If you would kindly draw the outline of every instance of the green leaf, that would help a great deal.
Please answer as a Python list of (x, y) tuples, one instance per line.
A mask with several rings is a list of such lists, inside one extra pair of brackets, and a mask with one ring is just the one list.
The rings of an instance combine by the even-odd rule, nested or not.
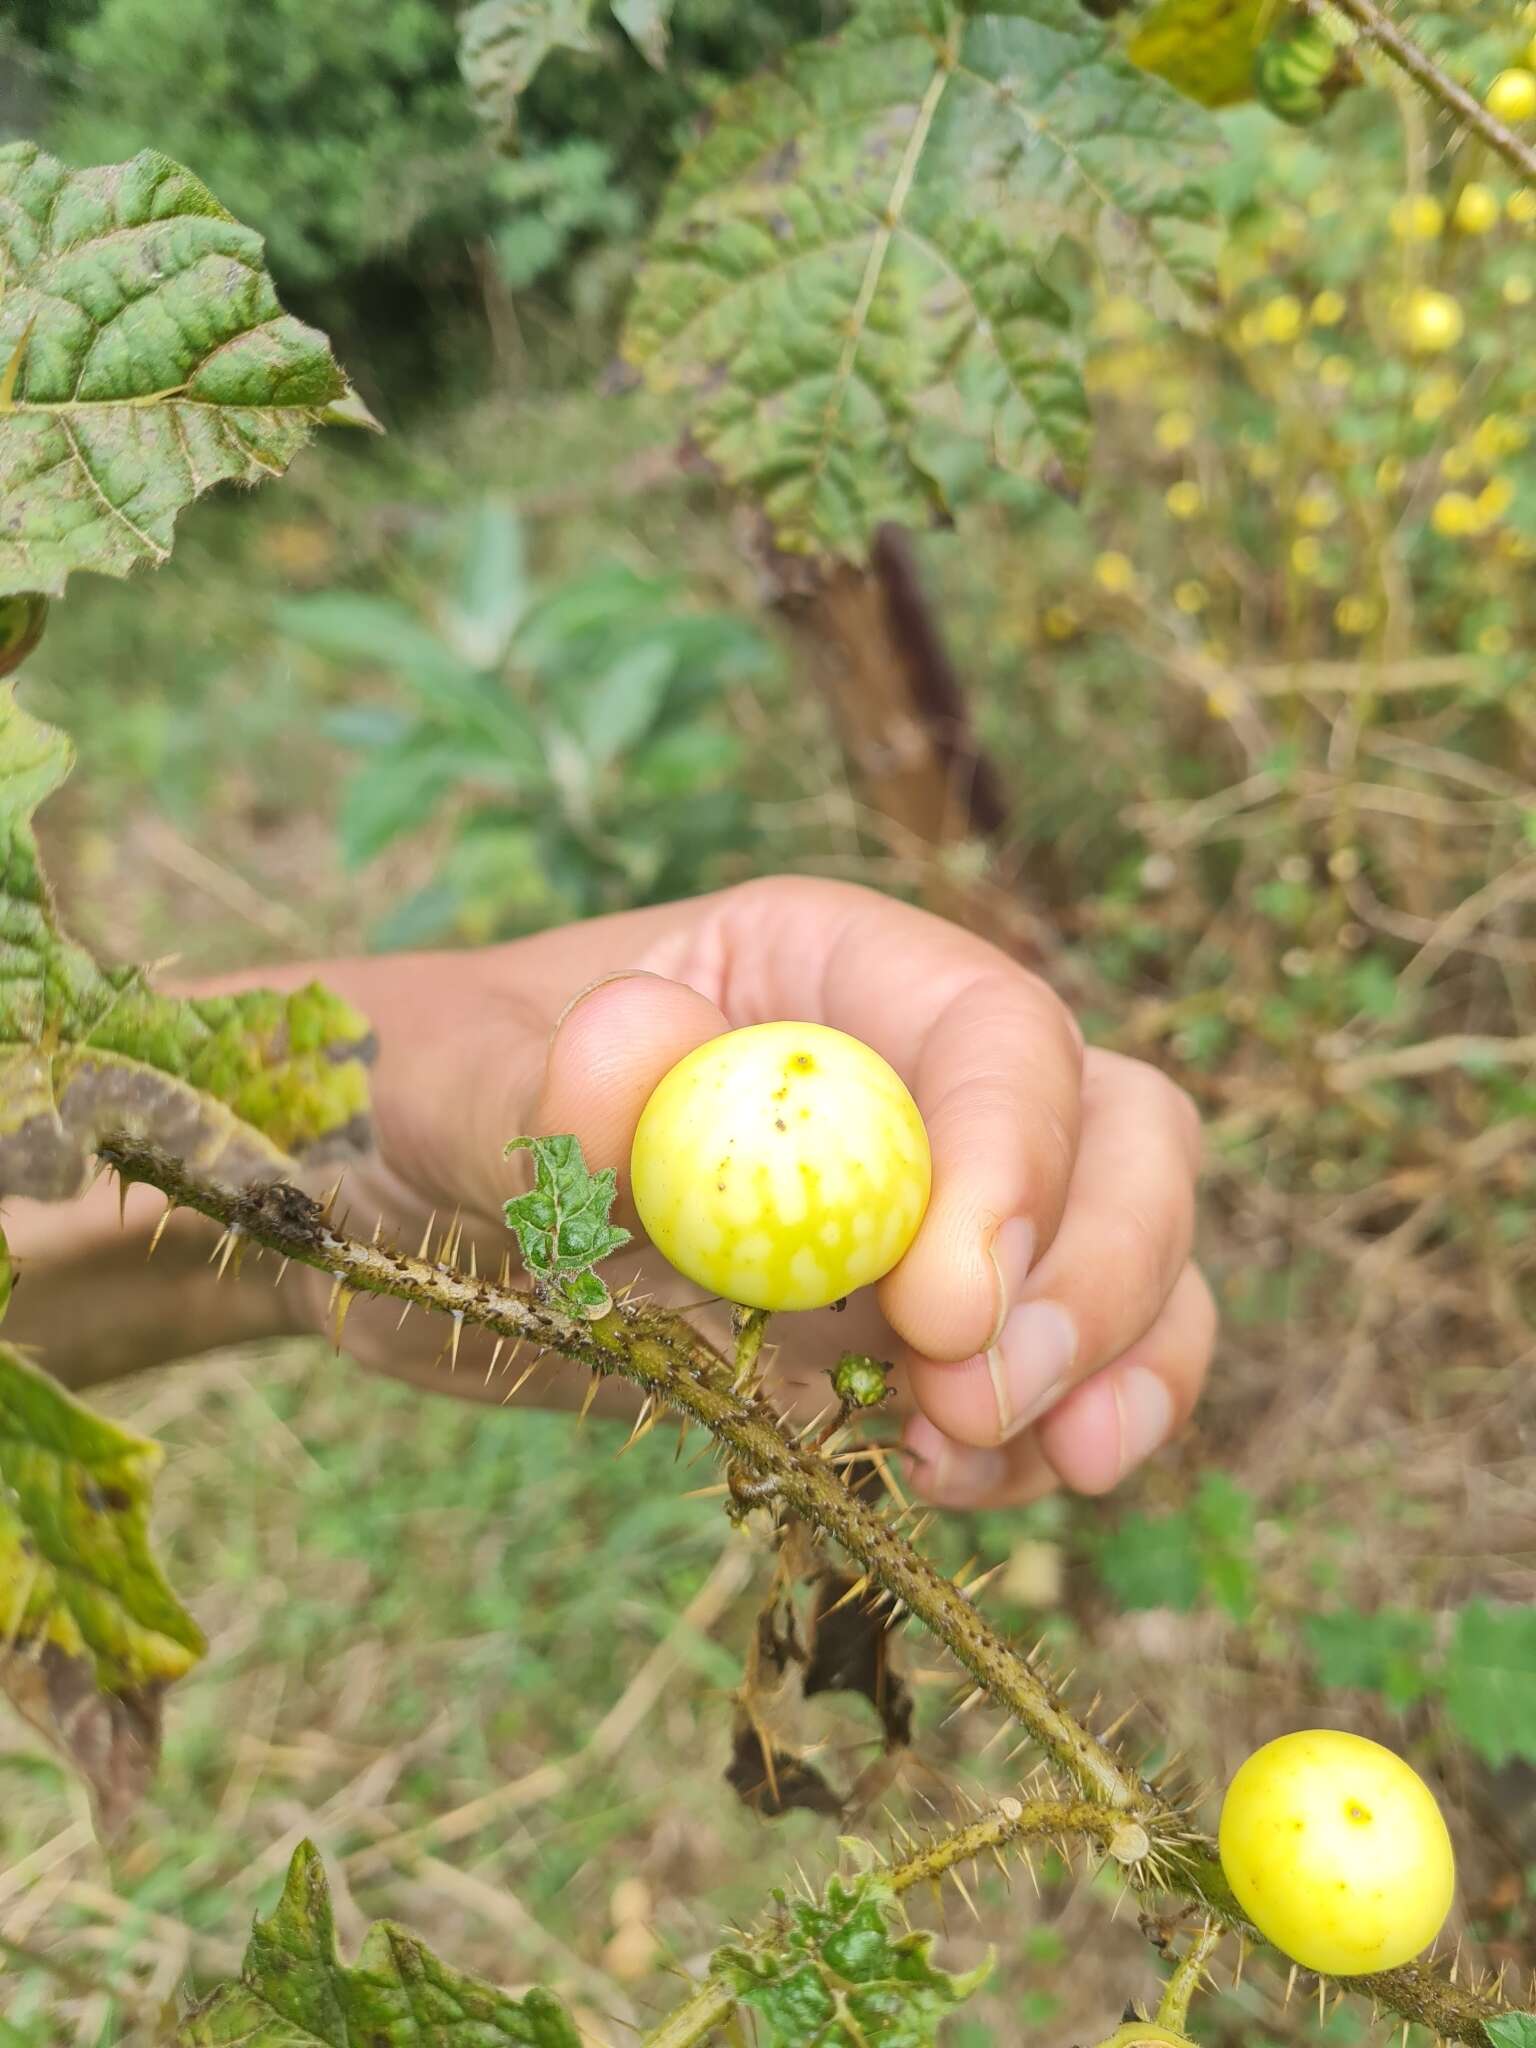
[(504, 1204), (507, 1224), (517, 1234), (526, 1268), (540, 1280), (564, 1282), (564, 1276), (585, 1273), (630, 1240), (630, 1233), (607, 1221), (616, 1195), (616, 1172), (609, 1167), (593, 1175), (585, 1164), (578, 1140), (572, 1134), (540, 1138), (516, 1137), (507, 1144), (506, 1154), (525, 1149), (534, 1154), (535, 1189)]
[(729, 479), (761, 500), (784, 548), (858, 554), (881, 521), (924, 522), (943, 501), (934, 468), (936, 437), (959, 435), (985, 443), (993, 467), (1027, 476), (1077, 468), (1085, 454), (1089, 421), (1068, 310), (1039, 269), (1063, 235), (1090, 246), (1112, 271), (1116, 285), (1183, 308), (1209, 292), (1214, 245), (1207, 177), (1220, 149), (1211, 118), (1123, 59), (1108, 32), (1070, 0), (867, 0), (842, 35), (792, 51), (781, 70), (728, 92), (714, 107), (711, 130), (675, 179), (638, 282), (623, 346), (654, 387), (692, 392), (694, 436)]
[(73, 172), (29, 143), (0, 145), (0, 470), (0, 593), (61, 593), (70, 572), (86, 568), (118, 576), (168, 558), (179, 509), (220, 481), (255, 482), (282, 472), (349, 388), (322, 335), (283, 314), (264, 267), (261, 238), (234, 220), (189, 172), (152, 151), (115, 166)]
[(891, 1887), (875, 1872), (848, 1883), (832, 1878), (823, 1902), (785, 1901), (780, 1893), (780, 1922), (772, 1933), (750, 1947), (722, 1947), (711, 1968), (762, 2021), (765, 2048), (933, 2048), (942, 2019), (970, 1996), (989, 1973), (990, 1963), (959, 1977), (931, 1964), (932, 1934), (894, 1932), (901, 1919)]
[(1304, 1635), (1321, 1683), (1329, 1687), (1346, 1687), (1378, 1692), (1395, 1708), (1401, 1709), (1424, 1697), (1431, 1683), (1425, 1666), (1433, 1644), (1434, 1629), (1430, 1617), (1410, 1610), (1389, 1608), (1369, 1612), (1346, 1608), (1305, 1617)]
[(1103, 1535), (1096, 1554), (1099, 1575), (1118, 1606), (1126, 1611), (1167, 1607), (1184, 1613), (1195, 1608), (1204, 1585), (1196, 1530), (1188, 1513), (1176, 1513), (1153, 1518), (1132, 1513)]
[(257, 989), (234, 995), (181, 1000), (156, 995), (136, 967), (101, 968), (59, 928), (40, 865), (31, 810), (68, 775), (72, 754), (65, 736), (25, 714), (6, 687), (0, 690), (0, 1193), (63, 1200), (83, 1190), (98, 1140), (116, 1131), (163, 1144), (195, 1169), (235, 1185), (284, 1173), (298, 1157), (310, 1162), (353, 1155), (368, 1139), (366, 1061), (372, 1056), (366, 1023), (352, 1008), (314, 983), (285, 995)]
[(619, 758), (652, 730), (665, 702), (676, 667), (675, 653), (663, 638), (644, 641), (620, 654), (602, 674), (563, 693), (564, 707), (573, 724), (587, 761), (600, 768)]
[(590, 26), (594, 0), (480, 0), (465, 13), (461, 24), (460, 67), (478, 116), (492, 132), (509, 139), (516, 131), (516, 102), (549, 55), (560, 49), (592, 54), (601, 48)]
[(1536, 2015), (1520, 2013), (1509, 2013), (1484, 2022), (1484, 2030), (1494, 2048), (1536, 2048)]
[(111, 1832), (125, 1819), (144, 1789), (158, 1754), (163, 1692), (202, 1657), (204, 1645), (198, 1628), (172, 1594), (151, 1552), (148, 1531), (149, 1492), (162, 1455), (157, 1446), (90, 1412), (8, 1347), (0, 1347), (0, 1686), (24, 1717), (68, 1757), (88, 1781), (104, 1831)]
[(273, 615), (280, 630), (318, 654), (339, 663), (384, 670), (412, 682), (425, 696), (455, 693), (476, 677), (477, 669), (441, 641), (413, 612), (386, 597), (336, 590), (288, 600), (275, 605)]
[(1465, 1740), (1484, 1761), (1495, 1768), (1515, 1758), (1536, 1764), (1536, 1607), (1493, 1606), (1477, 1603), (1462, 1609), (1447, 1657), (1443, 1679), (1447, 1713)]
[(174, 2037), (176, 2048), (381, 2048), (556, 2048), (581, 2048), (579, 2035), (561, 2002), (538, 1988), (519, 1999), (444, 1964), (410, 1932), (388, 1921), (370, 1927), (354, 1967), (340, 1961), (329, 1892), (319, 1852), (305, 1841), (292, 1859), (282, 1899), (269, 1918), (256, 1921), (238, 1982), (222, 1986), (183, 2020)]
[(670, 19), (673, 9), (673, 0), (610, 0), (614, 17), (634, 45), (655, 69), (664, 68), (668, 44)]

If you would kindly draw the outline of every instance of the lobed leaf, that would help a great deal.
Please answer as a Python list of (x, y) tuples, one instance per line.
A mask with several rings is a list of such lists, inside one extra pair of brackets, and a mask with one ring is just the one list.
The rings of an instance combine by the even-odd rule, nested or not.
[(591, 1174), (574, 1135), (513, 1138), (505, 1152), (527, 1149), (533, 1156), (536, 1175), (533, 1190), (504, 1204), (507, 1224), (516, 1233), (525, 1265), (537, 1279), (553, 1284), (577, 1312), (595, 1319), (606, 1313), (611, 1301), (606, 1288), (590, 1270), (630, 1240), (630, 1233), (608, 1221), (616, 1193), (616, 1172), (609, 1167)]
[(340, 1961), (328, 1885), (318, 1850), (305, 1841), (293, 1856), (282, 1898), (271, 1916), (255, 1924), (238, 1982), (222, 1986), (183, 2020), (174, 2037), (176, 2048), (373, 2048), (417, 2048), (428, 2042), (444, 2048), (581, 2048), (580, 2036), (561, 2002), (538, 1988), (520, 1999), (448, 1966), (407, 1930), (387, 1921), (370, 1927), (355, 1966)]
[(83, 1190), (98, 1139), (114, 1130), (157, 1142), (198, 1170), (235, 1185), (357, 1151), (368, 1141), (366, 1061), (372, 1056), (366, 1023), (351, 1007), (315, 984), (284, 995), (266, 991), (182, 1000), (156, 994), (136, 967), (101, 967), (59, 927), (41, 867), (30, 814), (70, 771), (71, 751), (66, 737), (23, 712), (8, 687), (0, 690), (0, 1193), (63, 1200)]
[(103, 1829), (109, 1833), (125, 1819), (146, 1786), (158, 1756), (163, 1693), (203, 1655), (203, 1638), (164, 1580), (149, 1545), (149, 1488), (163, 1456), (157, 1446), (92, 1413), (8, 1347), (0, 1347), (0, 1687), (25, 1718), (66, 1755), (89, 1785)]
[(844, 33), (793, 52), (782, 69), (728, 92), (715, 106), (711, 130), (675, 178), (637, 285), (623, 346), (654, 386), (693, 393), (695, 437), (728, 478), (760, 498), (784, 548), (857, 554), (883, 520), (921, 521), (942, 507), (937, 451), (946, 435), (982, 441), (996, 466), (1024, 474), (1072, 473), (1085, 455), (1089, 419), (1068, 308), (1040, 269), (1063, 236), (1093, 249), (1123, 289), (1136, 289), (1160, 309), (1192, 314), (1210, 292), (1215, 243), (1209, 177), (1220, 151), (1211, 117), (1129, 63), (1106, 30), (1072, 0), (866, 0)]
[(893, 1892), (877, 1872), (847, 1883), (832, 1877), (822, 1902), (782, 1900), (780, 1925), (751, 1947), (726, 1947), (717, 1952), (711, 1968), (762, 2021), (765, 2048), (933, 2048), (942, 2019), (970, 1996), (990, 1972), (990, 1963), (960, 1977), (938, 1969), (931, 1961), (932, 1934), (895, 1931), (901, 1920)]
[(252, 483), (283, 472), (329, 412), (368, 421), (322, 335), (282, 313), (263, 263), (261, 238), (234, 220), (192, 175), (164, 156), (148, 151), (123, 164), (74, 172), (28, 142), (0, 145), (0, 527), (0, 593), (60, 594), (71, 571), (90, 569), (118, 576), (167, 558), (179, 509), (221, 481)]

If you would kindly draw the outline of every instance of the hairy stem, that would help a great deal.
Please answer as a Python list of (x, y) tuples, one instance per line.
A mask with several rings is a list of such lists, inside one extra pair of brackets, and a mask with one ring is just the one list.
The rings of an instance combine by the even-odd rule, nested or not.
[(1528, 183), (1536, 187), (1536, 148), (1521, 138), (1494, 115), (1470, 92), (1449, 75), (1373, 0), (1331, 0), (1333, 4), (1353, 22), (1382, 54), (1397, 65), (1459, 122), (1478, 136)]
[(1188, 2015), (1191, 2001), (1202, 1980), (1207, 1962), (1226, 1930), (1217, 1922), (1208, 1921), (1175, 1967), (1165, 1987), (1157, 2012), (1157, 2023), (1181, 2037), (1187, 2033)]
[[(1233, 1898), (1210, 1845), (1190, 1836), (1185, 1820), (1149, 1784), (1067, 1710), (1046, 1677), (995, 1632), (954, 1583), (939, 1573), (890, 1522), (848, 1491), (835, 1467), (788, 1435), (761, 1397), (734, 1391), (735, 1366), (679, 1315), (617, 1302), (600, 1321), (586, 1322), (524, 1292), (334, 1230), (322, 1205), (286, 1183), (258, 1184), (238, 1193), (199, 1177), (157, 1148), (120, 1136), (102, 1142), (100, 1156), (125, 1184), (137, 1181), (226, 1226), (226, 1249), (257, 1246), (331, 1274), (338, 1284), (341, 1314), (351, 1293), (390, 1295), (636, 1383), (657, 1403), (706, 1430), (738, 1466), (771, 1485), (773, 1498), (833, 1539), (894, 1602), (910, 1611), (972, 1677), (981, 1693), (1019, 1722), (1085, 1795), (1073, 1831), (1095, 1835), (1125, 1860), (1127, 1882), (1141, 1890), (1161, 1889), (1204, 1906), (1224, 1924), (1257, 1937)], [(1487, 2048), (1482, 2021), (1505, 2009), (1500, 2003), (1424, 1964), (1346, 1981), (1348, 1987), (1447, 2039)], [(698, 2036), (661, 2034), (650, 2048), (681, 2048)], [(1032, 1809), (1020, 1806), (1018, 1832)]]

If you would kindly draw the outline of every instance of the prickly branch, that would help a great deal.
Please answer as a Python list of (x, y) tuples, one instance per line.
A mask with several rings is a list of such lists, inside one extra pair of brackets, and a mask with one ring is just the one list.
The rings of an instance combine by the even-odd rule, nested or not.
[[(1047, 1678), (995, 1632), (956, 1585), (937, 1571), (893, 1524), (850, 1492), (833, 1464), (789, 1434), (754, 1387), (737, 1388), (737, 1367), (679, 1314), (617, 1301), (599, 1321), (583, 1320), (550, 1301), (381, 1243), (358, 1240), (332, 1227), (325, 1207), (291, 1185), (268, 1182), (236, 1192), (199, 1177), (158, 1148), (121, 1136), (102, 1142), (99, 1155), (125, 1186), (137, 1182), (158, 1188), (171, 1208), (186, 1207), (225, 1226), (224, 1255), (246, 1243), (332, 1275), (341, 1305), (357, 1292), (390, 1296), (494, 1333), (585, 1365), (599, 1375), (618, 1373), (642, 1389), (648, 1399), (706, 1430), (733, 1463), (763, 1484), (772, 1499), (833, 1539), (892, 1603), (911, 1612), (971, 1676), (980, 1692), (1013, 1717), (1084, 1794), (1072, 1832), (1093, 1837), (1121, 1859), (1130, 1886), (1181, 1896), (1263, 1945), (1231, 1895), (1210, 1844), (1191, 1832), (1183, 1814), (1068, 1711)], [(1346, 1982), (1346, 1987), (1445, 2039), (1488, 2048), (1482, 2021), (1505, 2009), (1498, 2001), (1423, 1964)], [(675, 2048), (700, 2036), (661, 2035), (655, 2048)]]

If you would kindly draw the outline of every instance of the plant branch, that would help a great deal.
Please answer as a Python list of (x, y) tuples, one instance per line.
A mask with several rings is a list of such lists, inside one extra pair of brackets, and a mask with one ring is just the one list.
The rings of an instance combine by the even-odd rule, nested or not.
[[(976, 1821), (939, 1838), (882, 1874), (896, 1895), (937, 1880), (956, 1868), (1023, 1839), (1077, 1836), (1096, 1840), (1107, 1849), (1124, 1823), (1120, 1810), (1087, 1800), (1040, 1799), (1026, 1802), (1004, 1797), (993, 1810)], [(712, 1978), (646, 2036), (640, 2048), (695, 2048), (726, 2020), (736, 2004), (735, 1994), (726, 1983)]]
[(1207, 1962), (1226, 1930), (1217, 1922), (1207, 1921), (1175, 1967), (1166, 1985), (1157, 2010), (1157, 2023), (1180, 2036), (1186, 2036), (1190, 2003), (1203, 1978)]
[(1536, 150), (1493, 114), (1470, 92), (1449, 75), (1372, 0), (1331, 0), (1382, 54), (1413, 78), (1418, 85), (1508, 163), (1529, 184), (1536, 188)]
[[(1233, 1898), (1210, 1844), (1191, 1832), (1182, 1814), (1067, 1710), (1047, 1678), (996, 1633), (954, 1583), (938, 1572), (891, 1523), (848, 1490), (834, 1466), (788, 1435), (760, 1395), (734, 1391), (735, 1367), (679, 1314), (618, 1302), (599, 1321), (584, 1321), (533, 1295), (334, 1230), (321, 1203), (286, 1183), (258, 1184), (237, 1192), (195, 1175), (158, 1148), (121, 1136), (102, 1141), (99, 1156), (123, 1181), (155, 1186), (173, 1207), (186, 1207), (226, 1226), (225, 1256), (244, 1245), (261, 1247), (330, 1274), (338, 1284), (337, 1336), (347, 1303), (355, 1292), (390, 1296), (633, 1381), (655, 1402), (706, 1430), (737, 1465), (768, 1485), (770, 1497), (832, 1538), (896, 1604), (907, 1609), (945, 1647), (989, 1699), (1019, 1722), (1086, 1797), (1054, 1812), (1073, 1815), (1071, 1831), (1094, 1836), (1122, 1862), (1128, 1883), (1142, 1891), (1162, 1890), (1204, 1906), (1226, 1926), (1258, 1938)], [(1346, 1981), (1348, 1987), (1447, 2039), (1487, 2048), (1482, 2021), (1506, 2009), (1501, 2003), (1422, 1964)], [(1007, 1801), (989, 1818), (957, 1833), (952, 1862), (1003, 1840), (984, 1831), (1005, 1825), (1021, 1835), (1043, 1808)], [(662, 2033), (650, 2048), (682, 2048), (701, 2035)]]

